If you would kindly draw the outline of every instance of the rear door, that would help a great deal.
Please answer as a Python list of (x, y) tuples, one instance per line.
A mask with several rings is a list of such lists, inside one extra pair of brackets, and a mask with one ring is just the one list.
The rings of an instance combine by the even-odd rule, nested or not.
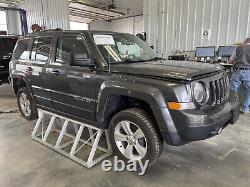
[[(28, 66), (30, 65), (30, 49), (32, 44), (32, 40), (31, 38), (27, 38), (25, 39), (21, 39), (18, 41), (13, 54), (12, 59), (10, 63), (9, 69), (12, 80), (12, 84), (13, 83), (13, 79), (17, 78), (18, 79), (23, 79), (23, 77), (27, 77), (28, 80), (29, 78), (30, 73), (26, 71)], [(12, 85), (14, 89), (14, 87), (16, 86)]]
[(12, 72), (12, 70), (16, 70), (17, 72), (15, 73), (19, 74), (22, 74), (26, 72), (26, 63), (29, 63), (30, 59), (30, 50), (32, 39), (30, 38), (26, 38), (28, 39), (21, 39), (18, 41), (12, 57), (12, 62), (10, 64), (10, 72)]
[(30, 76), (30, 81), (33, 93), (36, 101), (39, 106), (41, 106), (49, 108), (53, 108), (50, 95), (51, 91), (51, 81), (46, 69), (50, 60), (52, 45), (53, 38), (51, 37), (36, 37), (33, 39), (33, 43), (30, 57), (30, 61), (27, 63), (26, 72), (28, 72)]
[(53, 104), (58, 111), (80, 118), (85, 121), (90, 123), (96, 121), (95, 115), (96, 103), (95, 92), (98, 84), (96, 78), (95, 71), (95, 67), (93, 62), (90, 58), (89, 52), (87, 48), (85, 40), (82, 36), (75, 35), (73, 36), (62, 35), (57, 37), (57, 40), (54, 53), (55, 55), (49, 69), (50, 69), (50, 74), (54, 90), (53, 95)]

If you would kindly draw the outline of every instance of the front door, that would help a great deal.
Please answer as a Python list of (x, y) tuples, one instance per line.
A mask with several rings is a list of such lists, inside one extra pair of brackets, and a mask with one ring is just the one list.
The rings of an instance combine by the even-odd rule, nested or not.
[(90, 59), (89, 55), (84, 39), (80, 36), (58, 36), (56, 44), (54, 54), (54, 60), (50, 66), (50, 75), (52, 82), (54, 90), (52, 100), (54, 107), (59, 111), (81, 119), (81, 120), (92, 123), (91, 122), (95, 123), (96, 119), (95, 116), (96, 104), (96, 100), (95, 93), (97, 85), (93, 62)]

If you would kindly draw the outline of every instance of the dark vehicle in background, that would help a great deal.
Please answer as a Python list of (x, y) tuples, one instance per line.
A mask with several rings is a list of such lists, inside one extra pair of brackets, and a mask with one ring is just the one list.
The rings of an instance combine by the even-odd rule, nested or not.
[(5, 83), (3, 82), (8, 82), (9, 72), (9, 63), (11, 60), (12, 54), (15, 46), (18, 39), (18, 37), (17, 36), (13, 36), (3, 35), (4, 36), (0, 36), (0, 84)]
[(10, 68), (13, 91), (17, 96), (18, 105), (21, 113), (26, 119), (31, 120), (37, 117), (37, 108), (39, 108), (84, 122), (102, 129), (108, 129), (109, 136), (114, 153), (126, 159), (137, 160), (149, 160), (153, 164), (161, 154), (164, 140), (167, 144), (178, 146), (194, 141), (206, 139), (218, 134), (228, 125), (237, 122), (239, 115), (239, 104), (237, 98), (230, 97), (229, 90), (229, 80), (226, 72), (219, 66), (207, 64), (164, 60), (143, 41), (137, 37), (129, 34), (95, 31), (45, 31), (29, 35), (23, 39), (19, 40), (14, 52)]

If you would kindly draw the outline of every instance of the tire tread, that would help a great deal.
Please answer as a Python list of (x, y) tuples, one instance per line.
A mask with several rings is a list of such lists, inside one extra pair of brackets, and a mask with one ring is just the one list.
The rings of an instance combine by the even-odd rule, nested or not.
[[(38, 118), (38, 115), (35, 103), (28, 91), (26, 87), (23, 87), (19, 89), (17, 95), (17, 99), (18, 107), (22, 115), (25, 119), (29, 121), (34, 120)], [(28, 98), (29, 98), (31, 107), (31, 115), (28, 117), (23, 114), (21, 110), (21, 108), (19, 102), (19, 96), (21, 92), (26, 93)]]
[[(160, 156), (162, 152), (163, 146), (163, 141), (159, 133), (154, 125), (155, 123), (151, 115), (147, 112), (140, 108), (130, 108), (123, 110), (118, 113), (115, 115), (114, 116), (111, 121), (118, 116), (125, 115), (136, 116), (136, 118), (139, 118), (146, 125), (149, 132), (149, 136), (148, 141), (152, 141), (153, 146), (152, 146), (154, 150), (150, 152), (151, 156), (149, 165), (150, 164), (151, 165), (157, 161), (157, 160)], [(111, 133), (110, 131), (109, 134)]]

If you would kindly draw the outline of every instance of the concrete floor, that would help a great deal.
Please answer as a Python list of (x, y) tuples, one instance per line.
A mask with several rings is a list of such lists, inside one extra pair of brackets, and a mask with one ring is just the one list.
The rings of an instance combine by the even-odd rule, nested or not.
[(9, 85), (2, 85), (0, 88), (0, 187), (19, 187), (58, 186), (62, 187), (71, 186), (121, 186), (119, 187), (128, 186), (164, 186), (168, 187), (175, 186), (210, 186), (216, 186), (220, 187), (225, 186), (250, 186), (250, 115), (241, 116), (237, 124), (229, 127), (224, 130), (221, 135), (215, 137), (208, 140), (196, 142), (180, 147), (165, 146), (163, 153), (158, 162), (150, 168), (144, 177), (135, 173), (123, 172), (124, 173), (110, 172), (104, 172), (101, 168), (101, 163), (90, 169), (84, 168), (72, 161), (32, 140), (30, 136), (31, 130), (35, 122), (28, 122), (22, 118), (19, 112), (17, 111), (16, 100), (11, 91)]

